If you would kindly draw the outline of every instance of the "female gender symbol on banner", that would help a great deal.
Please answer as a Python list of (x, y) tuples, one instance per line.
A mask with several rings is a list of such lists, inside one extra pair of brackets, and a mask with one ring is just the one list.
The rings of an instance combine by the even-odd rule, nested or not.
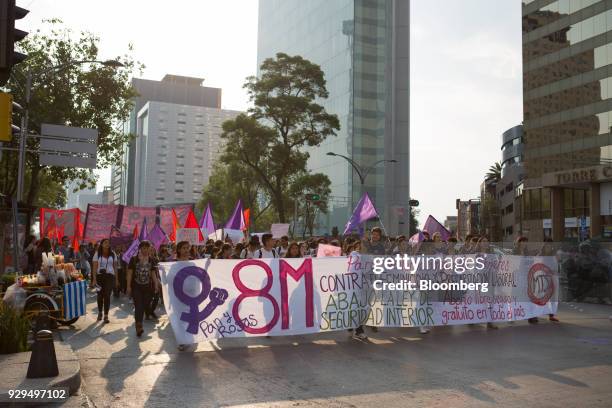
[[(224, 289), (218, 288), (211, 288), (211, 283), (209, 275), (204, 269), (194, 266), (182, 268), (176, 275), (173, 282), (174, 294), (180, 301), (189, 306), (191, 311), (182, 313), (180, 319), (188, 323), (187, 332), (193, 334), (197, 334), (200, 322), (205, 319), (220, 305), (224, 303), (228, 296), (228, 292)], [(193, 297), (184, 292), (184, 282), (191, 275), (200, 281), (202, 285), (201, 291), (198, 296)], [(201, 312), (199, 309), (200, 304), (208, 297), (210, 298), (210, 302)]]

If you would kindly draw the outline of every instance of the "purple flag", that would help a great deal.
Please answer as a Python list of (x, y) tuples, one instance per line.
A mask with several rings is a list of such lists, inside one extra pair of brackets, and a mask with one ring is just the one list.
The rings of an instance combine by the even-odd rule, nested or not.
[(148, 239), (147, 222), (145, 217), (141, 226), (141, 229), (139, 237), (138, 236), (139, 241), (143, 241)]
[(242, 201), (239, 199), (236, 205), (232, 215), (226, 224), (224, 228), (227, 229), (239, 230), (243, 230), (245, 226)]
[(433, 233), (439, 232), (443, 241), (447, 241), (450, 237), (451, 233), (431, 215), (429, 215), (424, 225), (423, 230), (429, 233), (430, 238), (433, 238)]
[(425, 237), (423, 233), (420, 231), (418, 232), (409, 238), (409, 242), (411, 245), (415, 245), (423, 241), (424, 241)]
[(129, 262), (132, 257), (137, 255), (139, 247), (140, 241), (139, 239), (135, 239), (130, 246), (124, 253), (122, 257), (122, 260), (127, 263), (129, 263)]
[(125, 247), (129, 246), (133, 239), (132, 233), (127, 234), (123, 234), (117, 226), (111, 225), (110, 239), (111, 247), (114, 248), (121, 247)]
[(200, 221), (199, 226), (205, 239), (211, 234), (216, 231), (215, 226), (213, 219), (211, 205), (208, 203), (205, 211)]
[(165, 243), (169, 241), (168, 237), (159, 224), (155, 224), (149, 233), (147, 238), (152, 244), (158, 252), (160, 246)]
[(347, 223), (343, 234), (346, 234), (350, 232), (354, 229), (359, 227), (359, 225), (370, 219), (374, 218), (378, 216), (378, 214), (368, 194), (365, 192), (355, 208), (351, 217)]

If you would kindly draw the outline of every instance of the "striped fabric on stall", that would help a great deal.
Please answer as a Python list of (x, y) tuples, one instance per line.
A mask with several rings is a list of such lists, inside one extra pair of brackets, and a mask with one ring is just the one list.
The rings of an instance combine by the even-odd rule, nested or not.
[(63, 298), (64, 318), (67, 320), (80, 316), (85, 315), (86, 309), (86, 301), (87, 281), (83, 280), (84, 281), (79, 281), (68, 283), (63, 286)]

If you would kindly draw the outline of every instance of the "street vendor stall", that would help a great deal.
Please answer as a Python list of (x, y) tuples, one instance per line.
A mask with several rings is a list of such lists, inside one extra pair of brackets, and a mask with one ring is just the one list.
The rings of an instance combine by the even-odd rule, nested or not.
[(25, 296), (25, 303), (23, 307), (24, 314), (33, 321), (40, 312), (47, 311), (54, 326), (61, 325), (70, 325), (77, 321), (80, 316), (84, 314), (84, 300), (87, 283), (81, 274), (72, 263), (64, 263), (63, 255), (56, 255), (52, 253), (42, 253), (43, 259), (41, 269), (34, 275), (18, 275), (15, 290), (21, 290), (22, 296)]

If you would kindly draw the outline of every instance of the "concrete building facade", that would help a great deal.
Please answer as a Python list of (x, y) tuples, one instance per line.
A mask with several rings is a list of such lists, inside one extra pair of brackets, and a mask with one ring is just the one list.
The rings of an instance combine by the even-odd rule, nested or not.
[(181, 203), (193, 203), (199, 200), (203, 189), (208, 183), (213, 164), (221, 152), (222, 146), (221, 135), (223, 122), (236, 116), (241, 112), (206, 107), (150, 101), (142, 107), (137, 116), (137, 137), (135, 141), (135, 162), (139, 165), (134, 168), (134, 206), (154, 206)]
[[(221, 109), (221, 89), (202, 86), (204, 79), (200, 78), (172, 75), (168, 74), (160, 81), (132, 78), (132, 85), (138, 94), (134, 99), (134, 105), (128, 121), (124, 125), (124, 132), (128, 134), (137, 135), (137, 130), (138, 115), (144, 106), (150, 102), (162, 102), (171, 104)], [(137, 189), (135, 177), (140, 164), (135, 161), (138, 154), (138, 146), (143, 146), (134, 138), (124, 150), (121, 165), (112, 167), (111, 183), (113, 204), (137, 205), (135, 198)], [(172, 134), (167, 136), (174, 139), (177, 134)]]

